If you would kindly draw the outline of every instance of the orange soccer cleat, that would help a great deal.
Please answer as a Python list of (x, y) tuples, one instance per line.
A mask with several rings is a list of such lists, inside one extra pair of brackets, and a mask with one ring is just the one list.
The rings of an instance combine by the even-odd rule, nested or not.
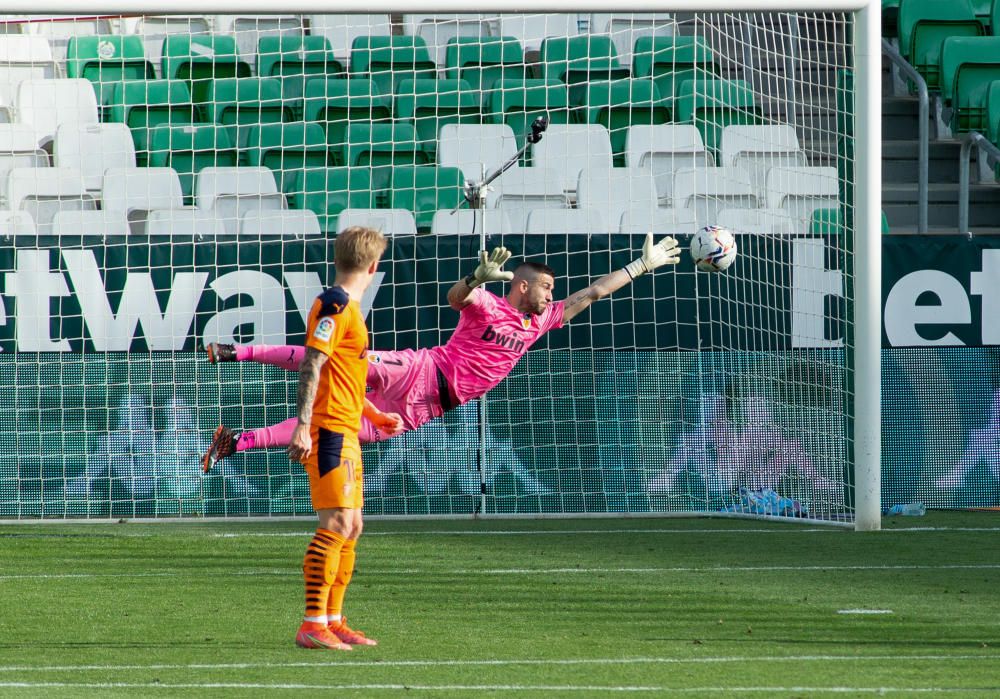
[(377, 641), (366, 637), (364, 633), (354, 630), (347, 626), (346, 616), (338, 622), (334, 622), (329, 625), (329, 631), (336, 635), (339, 640), (347, 644), (354, 645), (362, 645), (373, 646), (377, 645)]
[(215, 431), (208, 449), (202, 458), (202, 465), (203, 473), (208, 473), (214, 464), (220, 460), (235, 453), (236, 440), (234, 432), (228, 428), (220, 425)]
[(352, 650), (352, 646), (342, 641), (324, 625), (312, 622), (303, 622), (296, 635), (295, 642), (298, 647), (312, 649)]
[(222, 362), (231, 362), (236, 361), (236, 354), (234, 345), (221, 343), (212, 342), (205, 345), (205, 348), (209, 363), (214, 364)]

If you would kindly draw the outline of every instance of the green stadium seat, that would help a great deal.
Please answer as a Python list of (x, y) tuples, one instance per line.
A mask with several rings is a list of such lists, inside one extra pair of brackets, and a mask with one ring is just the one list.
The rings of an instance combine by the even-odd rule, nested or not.
[[(810, 233), (814, 235), (840, 235), (844, 233), (845, 224), (843, 220), (841, 208), (820, 208), (813, 211), (810, 223)], [(884, 235), (890, 233), (890, 230), (886, 214), (883, 210), (881, 213), (881, 231)]]
[(614, 80), (628, 78), (630, 74), (629, 68), (621, 65), (617, 56), (617, 52), (610, 36), (606, 35), (588, 34), (570, 37), (548, 37), (542, 41), (539, 62), (542, 79), (558, 80), (568, 85), (570, 103), (576, 105), (583, 104), (587, 82)]
[(256, 124), (271, 124), (294, 120), (291, 108), (283, 101), (280, 81), (275, 78), (261, 78), (251, 77), (217, 79), (209, 83), (207, 94), (208, 102), (202, 107), (207, 110), (210, 120), (218, 125), (229, 127), (230, 140), (241, 150), (246, 142), (246, 127)]
[(412, 123), (416, 132), (417, 139), (428, 154), (433, 159), (441, 126), (454, 123), (480, 123), (482, 118), (481, 108), (477, 97), (466, 81), (458, 79), (429, 80), (425, 79), (405, 80), (399, 84), (399, 93), (395, 99), (395, 119)]
[(941, 91), (945, 103), (952, 108), (951, 128), (955, 132), (979, 131), (986, 132), (988, 128), (986, 117), (988, 93), (991, 83), (995, 80), (1000, 80), (1000, 37), (949, 37), (942, 42), (941, 57)]
[(538, 116), (547, 116), (550, 123), (573, 123), (574, 119), (571, 113), (567, 86), (562, 81), (538, 79), (512, 80), (498, 80), (489, 92), (487, 113), (483, 119), (488, 123), (505, 123), (511, 127), (517, 139), (519, 146), (523, 146), (532, 123)]
[(153, 64), (146, 59), (142, 39), (138, 36), (112, 35), (99, 35), (95, 36), (70, 36), (67, 46), (66, 75), (70, 78), (84, 78), (92, 82), (99, 105), (106, 105), (110, 98), (114, 85), (127, 80), (151, 80), (156, 78)]
[(462, 79), (468, 82), (471, 90), (480, 94), (478, 98), (482, 103), (484, 94), (500, 79), (523, 80), (526, 76), (522, 45), (515, 37), (485, 37), (457, 36), (449, 40), (446, 49), (446, 67), (445, 76), (450, 79)]
[(251, 77), (251, 66), (239, 56), (233, 36), (220, 34), (200, 35), (170, 34), (164, 37), (161, 76), (170, 79), (180, 79), (188, 82), (194, 102), (203, 103), (207, 101), (209, 87), (214, 79), (226, 78)]
[(234, 167), (238, 165), (238, 157), (237, 150), (231, 142), (226, 129), (212, 124), (198, 124), (182, 126), (160, 125), (149, 130), (149, 167), (172, 167), (178, 174), (186, 203), (192, 203), (194, 177), (203, 167)]
[(995, 144), (1000, 143), (1000, 81), (995, 81), (988, 87), (986, 102), (986, 125), (984, 133), (989, 140)]
[(305, 93), (305, 85), (308, 80), (315, 78), (340, 77), (345, 74), (344, 65), (334, 55), (329, 39), (320, 35), (301, 36), (297, 35), (282, 35), (278, 36), (261, 36), (258, 42), (257, 73), (258, 77), (278, 77), (281, 81), (283, 99), (289, 100), (301, 100)]
[(355, 122), (348, 125), (345, 143), (341, 146), (342, 162), (351, 167), (366, 166), (371, 168), (372, 190), (383, 190), (388, 188), (392, 170), (400, 165), (418, 165), (427, 164), (429, 160), (426, 152), (422, 150), (416, 139), (416, 132), (411, 124), (399, 122), (391, 123), (377, 123)]
[(404, 166), (393, 168), (390, 184), (389, 207), (407, 209), (414, 214), (418, 232), (429, 232), (434, 215), (440, 209), (452, 209), (464, 200), (464, 176), (460, 168), (454, 167), (420, 166)]
[(152, 80), (148, 81), (127, 81), (114, 84), (107, 108), (107, 120), (124, 123), (130, 128), (136, 150), (137, 165), (144, 166), (148, 163), (149, 140), (149, 129), (162, 125), (181, 125), (197, 123), (201, 120), (199, 110), (192, 102), (187, 84), (181, 81)]
[(586, 123), (602, 124), (609, 132), (616, 166), (625, 166), (626, 139), (629, 127), (636, 125), (652, 125), (669, 123), (671, 119), (671, 112), (662, 102), (655, 84), (651, 79), (623, 79), (619, 80), (593, 82), (586, 85), (585, 100)]
[(246, 135), (245, 158), (248, 165), (269, 167), (273, 172), (280, 190), (287, 192), (292, 185), (301, 170), (306, 168), (327, 167), (335, 164), (333, 156), (328, 149), (324, 132), (320, 124), (304, 122), (293, 122), (289, 123), (253, 125), (247, 128)]
[(381, 94), (391, 95), (396, 93), (398, 85), (402, 80), (423, 78), (436, 79), (436, 67), (430, 56), (424, 38), (417, 36), (359, 36), (354, 40), (350, 56), (350, 73), (358, 77), (369, 77), (375, 81)]
[(681, 86), (685, 81), (693, 79), (707, 79), (707, 76), (718, 75), (719, 71), (712, 50), (701, 36), (671, 36), (655, 35), (638, 37), (634, 45), (632, 75), (636, 78), (652, 78), (662, 98), (669, 101), (677, 97)]
[(290, 207), (296, 209), (307, 209), (313, 211), (318, 217), (321, 229), (325, 233), (336, 233), (337, 217), (345, 208), (371, 208), (373, 204), (373, 193), (371, 183), (371, 170), (366, 167), (329, 167), (327, 168), (307, 168), (296, 172), (292, 183), (286, 194)]
[(979, 36), (984, 34), (984, 27), (977, 19), (973, 8), (969, 0), (949, 0), (945, 3), (938, 0), (901, 0), (898, 15), (900, 52), (925, 79), (929, 91), (936, 92), (941, 89), (940, 60), (942, 44), (945, 38), (953, 36)]
[(350, 78), (344, 79), (310, 80), (305, 89), (305, 96), (303, 102), (303, 117), (305, 121), (317, 123), (324, 127), (327, 143), (339, 158), (339, 147), (345, 142), (347, 127), (350, 122), (374, 122), (391, 120), (391, 98), (380, 93), (375, 82), (367, 78)]
[(694, 123), (701, 133), (706, 147), (715, 153), (719, 150), (722, 130), (728, 125), (750, 125), (763, 123), (754, 95), (746, 82), (739, 80), (688, 80), (681, 86), (679, 95), (676, 99), (674, 113), (676, 121), (680, 123)]

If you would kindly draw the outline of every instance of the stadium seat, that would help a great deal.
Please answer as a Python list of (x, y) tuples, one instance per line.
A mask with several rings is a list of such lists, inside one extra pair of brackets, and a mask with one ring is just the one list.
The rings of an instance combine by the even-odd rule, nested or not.
[(945, 3), (934, 0), (901, 0), (898, 17), (900, 52), (925, 79), (929, 91), (936, 92), (941, 89), (941, 47), (945, 38), (953, 36), (980, 36), (984, 34), (984, 27), (977, 19), (970, 0), (951, 0)]
[(87, 192), (80, 171), (72, 168), (15, 168), (9, 170), (6, 187), (7, 205), (11, 211), (27, 210), (35, 221), (37, 234), (43, 236), (51, 234), (53, 218), (58, 211), (69, 210), (97, 210), (97, 200), (93, 195)]
[(249, 211), (241, 218), (239, 226), (239, 237), (244, 238), (260, 238), (268, 236), (280, 236), (286, 238), (307, 238), (316, 237), (322, 234), (317, 215), (309, 209), (301, 210), (285, 209), (283, 210), (265, 210)]
[(635, 39), (632, 61), (632, 75), (636, 78), (651, 78), (656, 83), (660, 96), (670, 103), (678, 97), (682, 83), (692, 79), (703, 79), (720, 73), (713, 53), (703, 36), (677, 35), (673, 36), (661, 35), (653, 36), (642, 36)]
[(344, 79), (310, 80), (306, 86), (303, 104), (303, 117), (305, 121), (318, 123), (325, 128), (326, 140), (335, 156), (339, 158), (339, 150), (346, 140), (347, 127), (350, 122), (367, 122), (390, 121), (392, 114), (391, 97), (381, 95), (375, 82), (367, 78), (350, 78)]
[(0, 183), (5, 182), (7, 173), (14, 168), (49, 167), (50, 163), (48, 154), (38, 145), (34, 131), (30, 126), (23, 124), (0, 124)]
[(498, 35), (515, 37), (527, 51), (538, 51), (544, 38), (552, 36), (559, 37), (575, 36), (579, 33), (577, 15), (568, 13), (543, 13), (521, 14), (505, 13), (499, 15), (499, 28)]
[(716, 224), (730, 230), (735, 234), (749, 234), (779, 236), (788, 235), (800, 232), (801, 226), (790, 217), (788, 212), (782, 209), (722, 209), (717, 213)]
[(675, 120), (680, 123), (694, 123), (702, 134), (703, 140), (707, 148), (714, 152), (718, 150), (722, 131), (725, 127), (736, 124), (748, 125), (762, 122), (754, 95), (747, 83), (739, 80), (687, 80), (681, 85), (680, 93), (675, 102), (676, 108), (674, 112)]
[(567, 209), (538, 208), (530, 211), (527, 217), (524, 232), (528, 234), (561, 235), (574, 235), (607, 234), (611, 231), (598, 210), (585, 208)]
[(486, 93), (496, 81), (502, 79), (523, 80), (527, 77), (522, 48), (516, 38), (508, 36), (488, 37), (478, 37), (456, 36), (448, 41), (445, 54), (445, 76), (450, 79), (462, 79), (468, 82), (471, 90), (477, 93), (477, 98), (481, 104)]
[(143, 15), (133, 18), (121, 18), (122, 34), (134, 34), (141, 37), (144, 45), (144, 54), (153, 65), (159, 79), (165, 77), (161, 71), (164, 39), (170, 34), (197, 35), (207, 35), (211, 32), (208, 17), (201, 15)]
[(657, 196), (653, 179), (649, 172), (627, 168), (595, 168), (591, 167), (580, 170), (577, 191), (577, 206), (581, 208), (590, 208), (598, 210), (607, 226), (612, 230), (619, 226), (624, 212), (631, 208), (642, 208), (653, 209), (657, 207)]
[(426, 43), (435, 63), (440, 66), (445, 65), (447, 44), (456, 37), (463, 37), (479, 40), (490, 37), (491, 33), (490, 21), (487, 17), (477, 14), (402, 14), (404, 34), (421, 37)]
[(349, 208), (371, 208), (374, 202), (374, 195), (371, 184), (371, 172), (369, 168), (331, 167), (327, 168), (307, 168), (297, 172), (289, 191), (286, 192), (290, 207), (297, 209), (309, 209), (317, 215), (321, 230), (328, 234), (337, 232), (336, 222), (337, 216), (342, 210)]
[(403, 209), (371, 208), (367, 209), (344, 209), (338, 216), (335, 230), (339, 232), (350, 226), (364, 226), (373, 228), (381, 232), (388, 237), (404, 235), (417, 235), (417, 230), (413, 214), (409, 210)]
[(24, 23), (21, 32), (44, 38), (51, 48), (52, 56), (57, 63), (64, 64), (67, 57), (68, 42), (74, 37), (85, 37), (101, 35), (111, 35), (113, 31), (111, 17), (74, 17), (70, 20), (59, 18), (53, 18), (48, 21), (32, 21)]
[(566, 124), (572, 122), (567, 87), (561, 81), (536, 79), (516, 80), (501, 79), (495, 82), (487, 97), (488, 106), (484, 115), (484, 121), (498, 124), (502, 123), (510, 126), (516, 136), (519, 146), (523, 145), (527, 134), (531, 134), (531, 125), (535, 119), (541, 116), (547, 117), (549, 124)]
[(583, 112), (586, 116), (585, 122), (600, 124), (609, 131), (615, 165), (625, 167), (627, 134), (629, 128), (638, 125), (655, 125), (668, 123), (671, 118), (670, 110), (664, 106), (654, 83), (646, 78), (593, 82), (586, 85)]
[(609, 35), (589, 34), (574, 36), (551, 36), (544, 39), (541, 44), (539, 63), (542, 79), (559, 80), (567, 85), (570, 104), (580, 105), (585, 103), (585, 87), (587, 83), (628, 78), (630, 74), (630, 69), (619, 63), (615, 47)]
[(150, 211), (166, 209), (183, 209), (183, 194), (178, 174), (170, 167), (140, 167), (138, 168), (110, 168), (105, 172), (101, 199), (103, 210), (110, 211), (123, 211), (129, 223), (132, 234), (146, 234), (146, 226)]
[(399, 166), (392, 169), (390, 184), (389, 208), (405, 209), (413, 213), (418, 232), (429, 232), (435, 213), (440, 209), (452, 209), (464, 200), (464, 177), (462, 171), (455, 167), (419, 166)]
[(252, 125), (269, 124), (293, 121), (292, 109), (283, 102), (280, 81), (275, 78), (250, 78), (217, 79), (210, 82), (207, 91), (208, 103), (204, 106), (210, 120), (218, 125), (228, 127), (230, 141), (241, 149), (245, 146), (248, 127)]
[(487, 207), (505, 209), (515, 233), (522, 233), (526, 230), (527, 218), (531, 211), (544, 208), (568, 208), (569, 202), (562, 188), (558, 172), (550, 168), (514, 166), (494, 181), (487, 195)]
[(576, 188), (580, 170), (586, 167), (609, 168), (613, 166), (613, 160), (610, 136), (605, 127), (599, 124), (554, 124), (549, 127), (540, 141), (531, 147), (531, 164), (536, 167), (544, 167), (556, 170), (559, 174), (563, 191), (575, 196)]
[(163, 45), (162, 74), (164, 78), (184, 80), (188, 83), (193, 101), (198, 104), (209, 102), (209, 90), (213, 81), (222, 78), (251, 77), (251, 67), (238, 53), (234, 37), (219, 34), (197, 35), (172, 34), (165, 37)]
[(149, 165), (153, 167), (171, 167), (177, 172), (185, 199), (191, 201), (193, 194), (194, 177), (203, 167), (235, 167), (238, 163), (237, 151), (233, 146), (225, 129), (214, 125), (203, 125), (172, 126), (162, 125), (150, 129)]
[(304, 97), (306, 82), (314, 78), (327, 78), (346, 77), (343, 63), (336, 58), (327, 38), (319, 35), (308, 36), (282, 35), (282, 36), (261, 36), (258, 46), (256, 67), (258, 76), (279, 78), (282, 86), (282, 97), (286, 100), (300, 100)]
[(464, 80), (443, 79), (439, 80), (418, 79), (401, 81), (395, 101), (395, 119), (413, 123), (416, 138), (431, 160), (435, 157), (438, 135), (443, 125), (453, 123), (480, 123), (482, 116), (480, 105), (475, 94)]
[(819, 208), (837, 207), (839, 203), (839, 185), (836, 167), (773, 167), (767, 173), (767, 207), (773, 209), (784, 209), (793, 220), (794, 232), (808, 232), (814, 209)]
[(254, 214), (285, 209), (285, 198), (279, 191), (271, 171), (265, 167), (205, 167), (197, 174), (195, 203), (198, 208), (222, 220), (228, 234), (238, 234), (240, 220), (248, 214)]
[(148, 213), (148, 218), (145, 222), (145, 234), (150, 238), (163, 237), (186, 238), (212, 238), (226, 235), (226, 230), (222, 221), (214, 217), (210, 213), (202, 211), (193, 206), (180, 208), (153, 210)]
[(321, 14), (319, 15), (309, 15), (310, 32), (314, 35), (324, 36), (329, 41), (335, 56), (344, 61), (345, 65), (354, 41), (357, 37), (373, 35), (389, 35), (393, 32), (389, 14)]
[(438, 151), (438, 165), (459, 167), (464, 173), (467, 180), (477, 182), (498, 168), (515, 155), (518, 150), (513, 132), (507, 124), (449, 124), (442, 127), (439, 138)]
[(109, 121), (124, 123), (130, 129), (135, 147), (137, 165), (144, 166), (148, 163), (149, 130), (159, 125), (182, 125), (193, 124), (200, 120), (200, 111), (193, 104), (187, 84), (181, 81), (154, 80), (150, 81), (132, 81), (114, 84), (107, 111)]
[(699, 230), (694, 210), (683, 208), (668, 208), (644, 206), (627, 208), (621, 215), (618, 232), (625, 234), (643, 234), (652, 231), (657, 238), (664, 235), (692, 234)]
[[(838, 207), (829, 207), (827, 208), (818, 208), (813, 210), (809, 231), (812, 235), (841, 235), (845, 233), (845, 223), (842, 216), (842, 210)], [(881, 233), (890, 234), (890, 228), (886, 214), (882, 210), (881, 215)]]
[(393, 123), (349, 123), (346, 134), (346, 142), (341, 146), (342, 162), (351, 167), (364, 166), (372, 169), (372, 190), (383, 190), (388, 187), (393, 168), (404, 165), (416, 165), (427, 164), (429, 160), (427, 155), (420, 147), (416, 140), (416, 134), (411, 124), (397, 122)]
[(33, 237), (37, 234), (33, 218), (29, 212), (24, 210), (16, 211), (0, 210), (0, 238), (6, 242), (10, 243), (17, 237)]
[(299, 171), (308, 167), (327, 167), (335, 164), (333, 157), (326, 145), (326, 137), (320, 124), (303, 122), (292, 122), (279, 124), (266, 124), (248, 127), (246, 138), (246, 160), (249, 166), (265, 166), (273, 172), (281, 191), (287, 191)]
[(673, 173), (679, 168), (714, 167), (716, 163), (712, 155), (705, 147), (697, 127), (693, 125), (662, 124), (658, 125), (638, 125), (630, 127), (626, 136), (626, 166), (650, 171), (654, 179), (658, 196), (662, 205), (672, 206)]
[(445, 209), (435, 212), (431, 224), (430, 231), (432, 235), (479, 235), (484, 229), (487, 235), (504, 235), (514, 233), (509, 218), (503, 210), (495, 209), (471, 210), (466, 207), (454, 212), (450, 209)]
[(284, 36), (302, 37), (304, 33), (303, 19), (300, 15), (288, 14), (254, 15), (226, 14), (228, 15), (215, 15), (213, 19), (214, 31), (221, 34), (229, 34), (234, 36), (237, 50), (241, 56), (252, 56), (258, 48), (260, 39)]
[(146, 59), (141, 37), (109, 34), (94, 36), (70, 36), (67, 47), (66, 74), (68, 78), (83, 78), (89, 80), (93, 85), (98, 104), (105, 105), (110, 101), (115, 84), (130, 80), (155, 80), (155, 71), (151, 62)]
[(99, 236), (103, 238), (115, 236), (120, 237), (128, 236), (130, 232), (129, 225), (124, 212), (109, 210), (60, 210), (53, 215), (51, 226), (51, 234), (56, 237), (71, 236)]
[(398, 93), (398, 84), (405, 79), (436, 78), (436, 67), (430, 56), (425, 42), (421, 37), (405, 36), (360, 36), (354, 39), (350, 56), (350, 71), (353, 77), (368, 77), (375, 82), (381, 94), (389, 95)]
[(766, 198), (766, 177), (769, 169), (776, 166), (787, 167), (799, 167), (808, 166), (809, 162), (806, 153), (801, 149), (795, 129), (789, 124), (773, 124), (771, 125), (734, 125), (723, 128), (720, 153), (721, 166), (742, 168), (750, 174), (752, 186), (760, 199)]
[(990, 84), (987, 94), (986, 103), (986, 125), (985, 134), (990, 141), (995, 144), (1000, 143), (1000, 81), (996, 81)]
[(84, 79), (53, 79), (51, 80), (24, 80), (19, 84), (16, 99), (17, 121), (33, 126), (37, 142), (44, 147), (51, 142), (60, 124), (95, 124), (99, 122), (96, 98), (91, 83)]
[(953, 132), (981, 131), (986, 132), (989, 128), (986, 118), (988, 95), (991, 83), (1000, 79), (1000, 37), (949, 37), (943, 41), (941, 51), (941, 92), (946, 105), (952, 108), (951, 128)]
[(121, 123), (79, 124), (61, 124), (56, 131), (53, 153), (55, 166), (77, 168), (83, 176), (86, 189), (91, 192), (99, 193), (103, 186), (104, 171), (112, 167), (136, 167), (136, 155), (131, 133), (126, 125)]
[(668, 13), (633, 12), (631, 13), (592, 13), (590, 20), (590, 31), (599, 34), (608, 34), (614, 42), (619, 61), (622, 65), (632, 66), (634, 43), (639, 37), (656, 36), (672, 36), (678, 27), (676, 20)]
[(701, 169), (683, 168), (675, 171), (673, 189), (674, 206), (692, 209), (695, 213), (699, 228), (716, 224), (719, 211), (729, 208), (744, 209), (758, 208), (759, 201), (753, 189), (749, 174), (741, 169), (729, 167), (717, 167), (712, 169)]
[(0, 104), (8, 107), (3, 116), (7, 122), (13, 121), (12, 106), (16, 100), (18, 84), (24, 80), (35, 80), (52, 79), (59, 75), (59, 67), (53, 57), (51, 48), (45, 37), (13, 34), (0, 34)]

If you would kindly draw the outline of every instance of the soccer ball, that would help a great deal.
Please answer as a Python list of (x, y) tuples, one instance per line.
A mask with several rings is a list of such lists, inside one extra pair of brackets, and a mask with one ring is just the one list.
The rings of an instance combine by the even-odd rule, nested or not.
[(734, 235), (727, 229), (719, 226), (709, 225), (697, 232), (693, 237), (690, 244), (690, 253), (697, 268), (704, 271), (715, 272), (727, 269), (733, 262), (737, 255), (737, 247)]

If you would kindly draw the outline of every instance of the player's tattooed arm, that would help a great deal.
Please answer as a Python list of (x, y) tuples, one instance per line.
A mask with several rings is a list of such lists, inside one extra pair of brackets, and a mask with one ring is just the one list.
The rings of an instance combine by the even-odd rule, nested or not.
[(320, 371), (323, 365), (328, 359), (326, 355), (311, 347), (306, 347), (305, 355), (301, 364), (297, 396), (297, 423), (290, 439), (287, 451), (290, 459), (294, 461), (305, 462), (312, 450), (312, 443), (310, 431), (310, 426), (315, 398), (318, 390)]

